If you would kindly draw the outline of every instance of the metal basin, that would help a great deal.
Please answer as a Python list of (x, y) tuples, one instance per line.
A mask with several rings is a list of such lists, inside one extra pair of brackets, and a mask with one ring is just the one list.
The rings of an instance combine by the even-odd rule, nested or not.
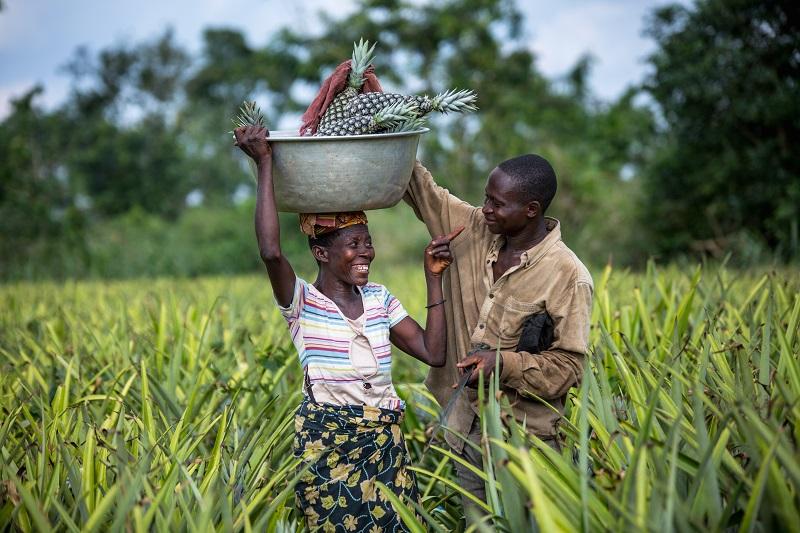
[(415, 132), (328, 137), (300, 137), (293, 131), (270, 131), (270, 140), (273, 151), (273, 179), (277, 207), (282, 212), (332, 212), (388, 208), (398, 203), (406, 190), (413, 168), (420, 135), (430, 130), (424, 128)]

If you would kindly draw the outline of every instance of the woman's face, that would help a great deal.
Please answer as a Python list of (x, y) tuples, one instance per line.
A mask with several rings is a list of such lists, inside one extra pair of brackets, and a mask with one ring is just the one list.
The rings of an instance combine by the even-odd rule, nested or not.
[(319, 257), (323, 267), (340, 280), (353, 285), (364, 286), (368, 281), (370, 264), (374, 259), (375, 253), (367, 226), (362, 223), (339, 230), (331, 245), (326, 250), (327, 261)]

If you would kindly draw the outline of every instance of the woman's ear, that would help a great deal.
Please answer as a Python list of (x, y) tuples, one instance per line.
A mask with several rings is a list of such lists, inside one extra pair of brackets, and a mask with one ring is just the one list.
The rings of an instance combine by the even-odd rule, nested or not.
[(328, 250), (324, 247), (318, 245), (314, 245), (311, 250), (314, 257), (318, 262), (328, 262)]

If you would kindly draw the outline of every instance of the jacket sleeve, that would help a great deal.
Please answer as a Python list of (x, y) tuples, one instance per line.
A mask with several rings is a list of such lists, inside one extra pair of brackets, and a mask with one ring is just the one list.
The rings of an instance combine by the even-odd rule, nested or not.
[(571, 387), (579, 385), (582, 377), (587, 353), (592, 301), (592, 287), (590, 283), (579, 281), (571, 284), (570, 288), (561, 300), (552, 308), (547, 308), (554, 321), (554, 340), (550, 349), (537, 354), (525, 352), (501, 351), (502, 367), (500, 379), (502, 385), (515, 389), (524, 395), (549, 400), (563, 397)]
[(409, 185), (403, 199), (414, 211), (418, 219), (425, 223), (431, 236), (436, 236), (448, 233), (454, 228), (462, 225), (469, 226), (474, 223), (479, 209), (453, 195), (446, 189), (436, 184), (431, 174), (420, 162), (416, 161)]

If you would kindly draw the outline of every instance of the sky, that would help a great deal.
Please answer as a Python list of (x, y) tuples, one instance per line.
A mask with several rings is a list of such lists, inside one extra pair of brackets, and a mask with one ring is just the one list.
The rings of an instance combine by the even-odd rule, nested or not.
[[(355, 10), (356, 0), (140, 0), (134, 1), (108, 0), (3, 0), (3, 9), (0, 13), (0, 120), (10, 111), (10, 99), (20, 95), (37, 83), (44, 85), (45, 93), (39, 102), (48, 107), (58, 105), (68, 93), (69, 79), (62, 69), (79, 46), (87, 46), (91, 52), (128, 40), (139, 41), (159, 36), (167, 27), (172, 27), (177, 41), (192, 51), (199, 51), (203, 29), (210, 26), (238, 28), (244, 32), (253, 46), (265, 43), (274, 31), (286, 25), (313, 33), (320, 30), (321, 24), (316, 15), (319, 11), (346, 14)], [(536, 55), (539, 69), (546, 75), (556, 77), (565, 74), (581, 55), (590, 52), (596, 59), (589, 84), (600, 99), (610, 100), (620, 95), (626, 87), (641, 80), (647, 69), (644, 59), (654, 48), (653, 43), (642, 35), (645, 17), (654, 7), (668, 3), (663, 0), (517, 0), (517, 6), (525, 17), (524, 40)], [(412, 0), (419, 4), (427, 0)]]

